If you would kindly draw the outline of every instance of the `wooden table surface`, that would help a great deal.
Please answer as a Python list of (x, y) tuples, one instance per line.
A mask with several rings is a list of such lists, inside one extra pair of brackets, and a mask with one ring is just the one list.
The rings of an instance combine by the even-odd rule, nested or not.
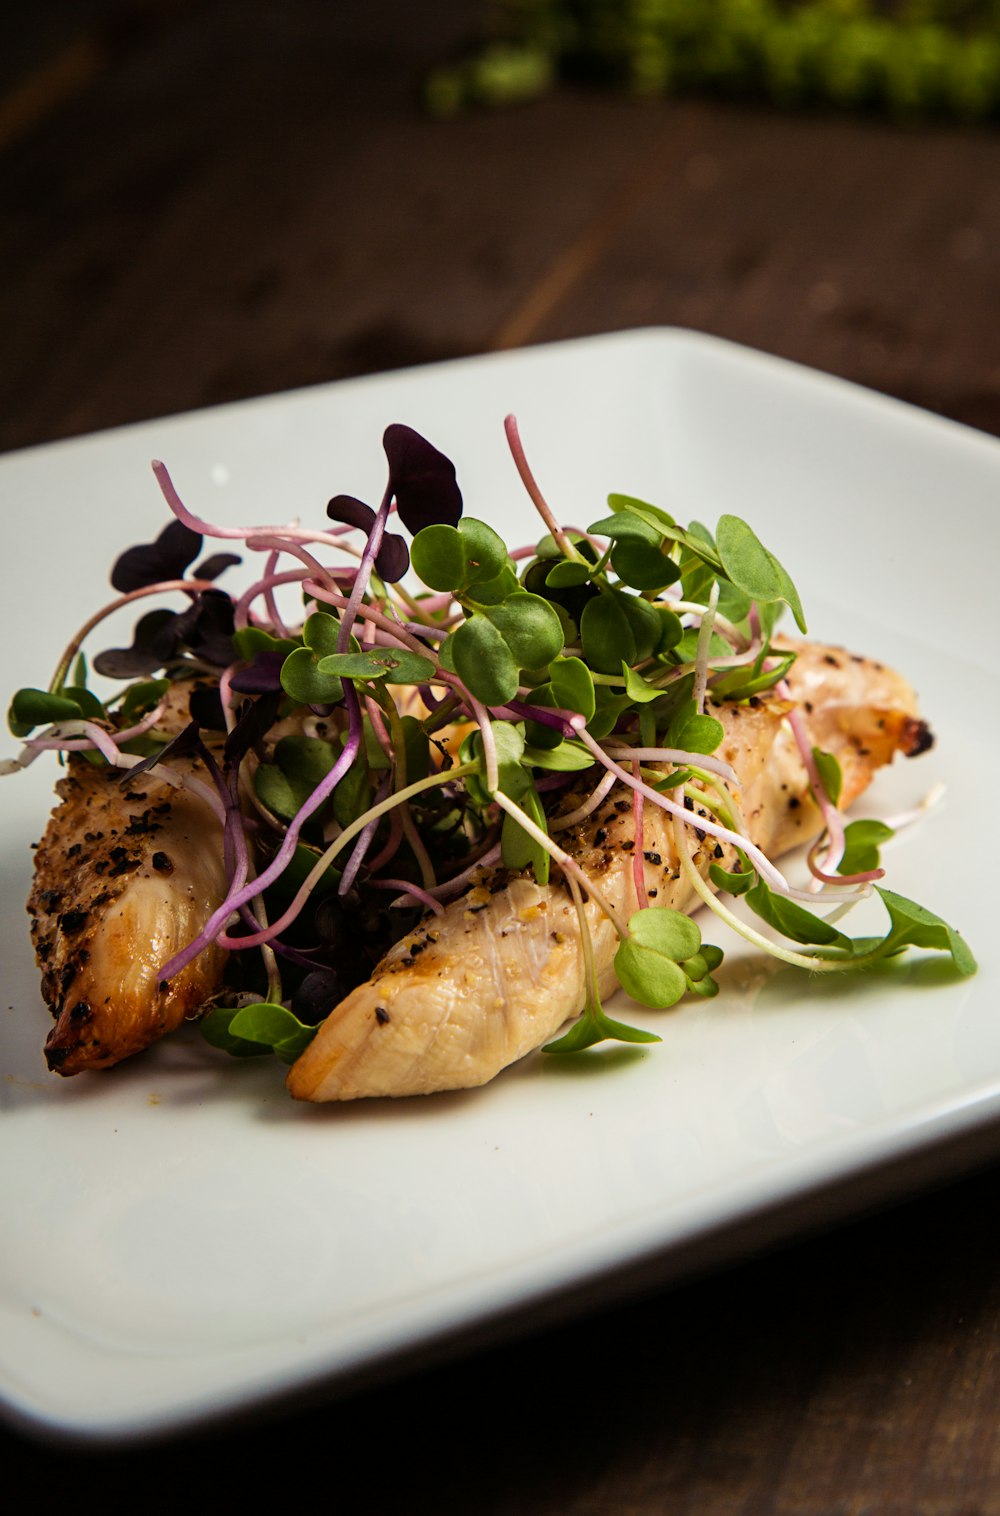
[[(906, 127), (828, 115), (800, 117), (696, 101), (644, 102), (568, 90), (521, 109), (437, 124), (417, 109), (420, 73), (467, 38), (476, 10), (458, 0), (324, 4), (322, 0), (63, 0), (13, 22), (0, 69), (0, 448), (14, 448), (128, 421), (353, 374), (612, 329), (667, 322), (718, 333), (850, 378), (1000, 434), (1000, 132)], [(926, 1197), (729, 1270), (310, 1410), (145, 1451), (42, 1451), (16, 1433), (1, 1434), (10, 1489), (22, 1474), (51, 1502), (94, 1495), (106, 1510), (316, 1498), (343, 1512), (544, 1516), (737, 1516), (778, 1513), (974, 1516), (1000, 1510), (1000, 1271), (995, 1172), (985, 1171)]]

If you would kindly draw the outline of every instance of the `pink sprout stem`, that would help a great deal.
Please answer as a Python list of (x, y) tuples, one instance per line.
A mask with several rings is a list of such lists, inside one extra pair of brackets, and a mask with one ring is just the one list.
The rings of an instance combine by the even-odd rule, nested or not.
[[(644, 797), (640, 789), (636, 787), (633, 791), (633, 820), (634, 842), (632, 861), (633, 880), (638, 910), (649, 906), (645, 878), (644, 855)], [(639, 761), (633, 758), (632, 771), (635, 780), (639, 780)]]
[(370, 881), (373, 887), (401, 892), (399, 898), (390, 902), (390, 908), (403, 906), (411, 898), (440, 916), (444, 914), (444, 907), (430, 892), (414, 884), (398, 879), (379, 879)]
[(528, 463), (520, 437), (515, 415), (511, 414), (505, 418), (504, 426), (508, 443), (516, 468), (528, 494), (556, 542), (566, 557), (579, 562), (580, 555), (556, 519), (540, 490)]

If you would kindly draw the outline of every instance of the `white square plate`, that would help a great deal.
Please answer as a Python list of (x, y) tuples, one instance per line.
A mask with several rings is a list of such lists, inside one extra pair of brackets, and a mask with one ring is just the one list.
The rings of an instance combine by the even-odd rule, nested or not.
[(1000, 443), (821, 375), (691, 333), (649, 330), (343, 383), (130, 428), (0, 458), (5, 531), (2, 689), (44, 683), (65, 639), (102, 597), (110, 564), (123, 545), (149, 539), (166, 519), (147, 461), (162, 456), (195, 512), (224, 522), (322, 519), (326, 498), (341, 490), (376, 499), (383, 488), (382, 428), (395, 419), (419, 428), (456, 461), (468, 512), (492, 520), (512, 542), (540, 533), (506, 452), (501, 420), (515, 410), (535, 472), (558, 514), (578, 526), (602, 516), (609, 490), (633, 493), (713, 524), (724, 510), (746, 517), (789, 566), (803, 594), (812, 633), (896, 663), (916, 684), (939, 743), (917, 763), (896, 765), (873, 789), (865, 814), (903, 811), (943, 779), (947, 800), (890, 848), (890, 883), (962, 928), (984, 966), (967, 982), (919, 955), (865, 977), (818, 985), (723, 941), (729, 951), (720, 998), (636, 1017), (663, 1034), (660, 1047), (588, 1057), (573, 1068), (534, 1056), (477, 1093), (314, 1109), (288, 1101), (277, 1064), (221, 1060), (191, 1031), (113, 1073), (62, 1081), (46, 1072), (40, 1050), (47, 1026), (24, 917), (32, 842), (45, 824), (55, 764), (1, 782), (4, 1142), (0, 1159), (0, 1383), (9, 1413), (21, 1423), (80, 1437), (160, 1432), (372, 1365), (655, 1257), (666, 1274), (683, 1250), (783, 1207), (798, 1221), (830, 1187), (907, 1158), (906, 1184), (926, 1173), (949, 1139), (974, 1132), (991, 1146), (1000, 1104), (1000, 1033), (984, 862), (996, 858), (997, 820), (985, 779), (1000, 748), (987, 608), (999, 558)]

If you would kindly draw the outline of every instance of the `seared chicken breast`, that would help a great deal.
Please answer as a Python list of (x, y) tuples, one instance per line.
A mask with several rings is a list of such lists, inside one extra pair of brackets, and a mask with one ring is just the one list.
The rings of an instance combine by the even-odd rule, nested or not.
[[(410, 1095), (480, 1085), (548, 1039), (584, 1007), (586, 996), (579, 919), (565, 883), (557, 877), (543, 887), (530, 877), (499, 872), (485, 875), (439, 916), (430, 916), (391, 949), (368, 982), (358, 987), (330, 1014), (288, 1075), (288, 1088), (296, 1098), (319, 1101)], [(803, 643), (787, 681), (814, 743), (838, 758), (845, 778), (841, 804), (849, 805), (898, 750), (913, 755), (931, 742), (909, 685), (893, 671), (835, 648)], [(733, 767), (739, 779), (738, 799), (752, 839), (772, 857), (816, 836), (822, 824), (788, 721), (789, 703), (773, 691), (748, 703), (711, 707), (726, 730), (718, 755)], [(558, 834), (561, 843), (619, 912), (629, 915), (636, 907), (632, 854), (634, 847), (631, 792), (619, 785), (585, 821)], [(645, 805), (642, 865), (650, 904), (687, 910), (694, 900), (677, 858), (672, 821), (662, 809)], [(591, 900), (585, 906), (602, 994), (613, 989), (617, 932)], [(691, 831), (687, 842), (702, 877), (713, 860), (731, 868), (735, 852), (704, 833)], [(567, 815), (582, 798), (575, 794), (561, 803)]]
[[(173, 954), (195, 938), (226, 895), (221, 826), (209, 804), (188, 790), (177, 790), (144, 774), (130, 782), (122, 773), (73, 754), (57, 790), (60, 799), (36, 854), (34, 881), (28, 904), (34, 948), (42, 971), (42, 992), (57, 1021), (44, 1046), (49, 1067), (63, 1075), (107, 1067), (146, 1047), (204, 1008), (221, 983), (227, 953), (213, 945), (163, 987), (158, 972)], [(179, 757), (172, 766), (182, 771), (191, 761)]]

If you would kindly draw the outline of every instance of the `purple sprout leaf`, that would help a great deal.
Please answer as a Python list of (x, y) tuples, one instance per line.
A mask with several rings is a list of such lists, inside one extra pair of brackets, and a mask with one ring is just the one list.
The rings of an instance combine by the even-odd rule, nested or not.
[(375, 512), (371, 507), (351, 495), (340, 494), (332, 498), (327, 504), (327, 514), (333, 521), (356, 528), (368, 534), (375, 520)]
[(133, 546), (120, 555), (111, 571), (111, 585), (121, 593), (127, 593), (166, 580), (178, 579), (201, 550), (202, 536), (178, 520), (173, 520), (166, 526), (153, 543)]
[(224, 750), (225, 765), (231, 767), (240, 763), (249, 751), (260, 743), (276, 720), (281, 698), (279, 692), (268, 692), (256, 700), (245, 700), (239, 710), (236, 724), (227, 739)]
[(456, 526), (462, 514), (462, 496), (456, 481), (454, 465), (448, 458), (412, 428), (398, 423), (388, 426), (382, 438), (389, 465), (389, 490), (395, 497), (400, 518), (412, 535), (432, 523)]
[(224, 667), (234, 661), (235, 653), (233, 645), (234, 609), (232, 599), (225, 591), (207, 590), (196, 595), (190, 607), (177, 615), (173, 632), (177, 643), (182, 643), (203, 660)]
[(385, 583), (398, 583), (408, 571), (410, 559), (407, 545), (404, 539), (397, 534), (385, 532), (375, 562), (376, 571)]
[[(404, 577), (409, 567), (409, 552), (404, 539), (397, 534), (385, 532), (375, 562), (375, 570), (386, 583), (396, 583)], [(328, 501), (327, 514), (332, 520), (359, 529), (369, 536), (377, 516), (372, 508), (354, 497), (347, 495), (339, 495)]]
[(248, 667), (239, 671), (232, 677), (231, 686), (238, 693), (256, 695), (272, 692), (277, 692), (282, 689), (280, 675), (286, 655), (285, 651), (274, 649), (261, 649), (256, 652)]
[(201, 739), (199, 723), (194, 719), (159, 750), (123, 772), (121, 779), (122, 784), (129, 783), (161, 762), (169, 762), (179, 757), (205, 756), (205, 749)]
[(132, 647), (124, 649), (110, 649), (97, 654), (93, 661), (95, 670), (106, 677), (121, 679), (143, 678), (159, 670), (169, 661), (175, 646), (172, 629), (177, 619), (176, 613), (165, 609), (158, 609), (145, 614), (134, 626)]
[(208, 580), (213, 581), (229, 568), (241, 564), (243, 560), (240, 555), (229, 553), (218, 553), (210, 556), (202, 561), (193, 571), (194, 577), (200, 580)]
[(213, 684), (198, 684), (191, 692), (189, 699), (189, 708), (192, 719), (203, 729), (221, 732), (226, 731), (226, 721), (218, 686)]

